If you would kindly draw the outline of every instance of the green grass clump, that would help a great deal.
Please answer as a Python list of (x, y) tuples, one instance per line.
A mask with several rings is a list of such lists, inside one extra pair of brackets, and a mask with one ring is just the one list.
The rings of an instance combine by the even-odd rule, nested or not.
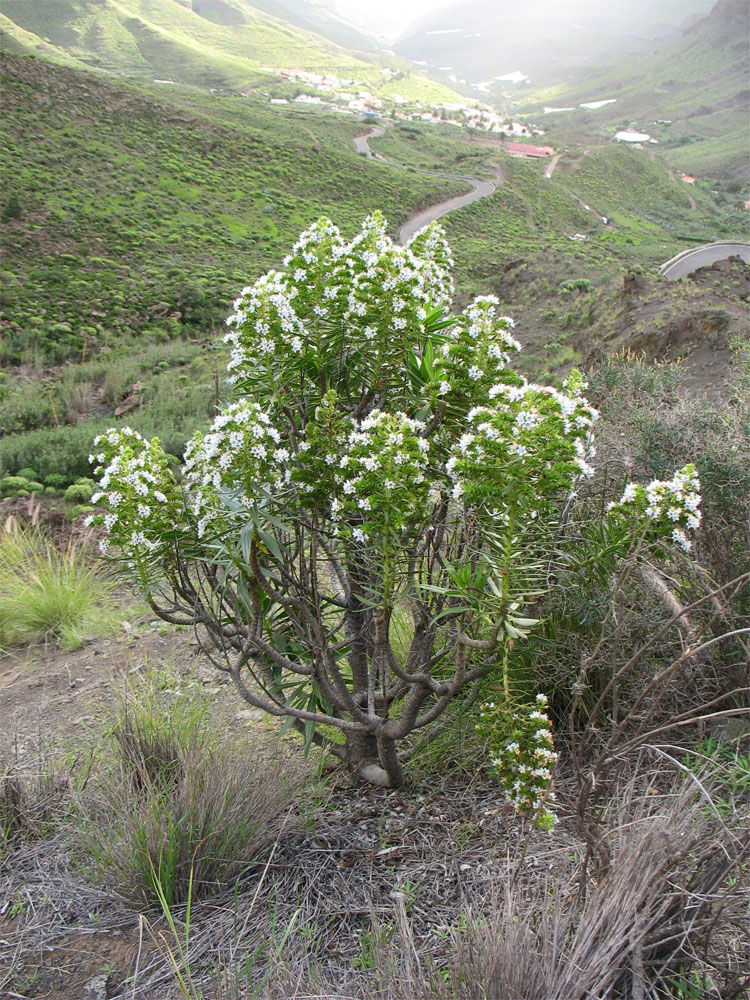
[(110, 616), (110, 602), (114, 585), (101, 565), (96, 563), (85, 544), (74, 540), (59, 544), (43, 533), (33, 529), (2, 531), (0, 535), (0, 648), (48, 640), (72, 649), (80, 645), (82, 637), (95, 630), (100, 633)]

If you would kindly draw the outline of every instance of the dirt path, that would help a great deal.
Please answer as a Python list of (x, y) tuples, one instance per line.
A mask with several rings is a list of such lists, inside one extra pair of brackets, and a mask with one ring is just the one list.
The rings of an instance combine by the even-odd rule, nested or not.
[[(369, 146), (368, 139), (384, 135), (384, 127), (375, 126), (362, 135), (353, 139), (355, 151), (367, 157), (401, 169), (414, 169), (421, 174), (465, 181), (471, 185), (470, 191), (438, 203), (412, 215), (401, 226), (398, 233), (399, 242), (404, 245), (421, 229), (447, 214), (483, 198), (490, 196), (496, 190), (497, 184), (492, 181), (483, 180), (465, 175), (408, 167), (374, 153)], [(498, 172), (498, 183), (502, 183), (502, 175)]]
[(545, 176), (548, 180), (552, 177), (553, 173), (562, 153), (555, 153), (551, 159), (545, 172)]
[(689, 199), (692, 211), (697, 211), (696, 201), (688, 189), (685, 187), (684, 182), (679, 181), (675, 175), (674, 170), (669, 166), (668, 171), (670, 179), (676, 184), (681, 187), (684, 193)]

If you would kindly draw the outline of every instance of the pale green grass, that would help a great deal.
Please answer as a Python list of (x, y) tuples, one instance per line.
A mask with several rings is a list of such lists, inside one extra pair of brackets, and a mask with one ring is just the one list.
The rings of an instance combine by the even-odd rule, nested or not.
[(83, 542), (73, 540), (59, 545), (40, 531), (24, 530), (3, 531), (0, 535), (0, 648), (44, 641), (52, 642), (68, 649), (79, 647), (85, 635), (109, 632), (116, 625), (112, 600), (114, 584), (102, 564), (97, 563)]

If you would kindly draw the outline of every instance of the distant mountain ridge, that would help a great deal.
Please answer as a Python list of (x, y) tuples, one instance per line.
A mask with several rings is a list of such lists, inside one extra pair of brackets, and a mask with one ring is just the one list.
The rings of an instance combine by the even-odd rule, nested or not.
[[(390, 67), (403, 76), (410, 74), (411, 66), (381, 51), (377, 40), (340, 19), (315, 0), (3, 0), (0, 30), (5, 51), (29, 52), (79, 68), (95, 68), (131, 76), (223, 89), (238, 90), (270, 81), (262, 67), (291, 67), (361, 80), (376, 88), (387, 83), (380, 69)], [(413, 92), (433, 92), (441, 87), (415, 75), (410, 81)], [(444, 88), (443, 99), (455, 98), (455, 94)]]
[(414, 61), (425, 61), (434, 69), (441, 69), (470, 84), (518, 71), (531, 78), (532, 84), (539, 86), (570, 79), (576, 73), (603, 68), (641, 54), (680, 32), (687, 22), (706, 13), (713, 0), (632, 0), (626, 4), (604, 4), (599, 0), (571, 0), (554, 8), (545, 0), (527, 0), (523, 5), (511, 0), (463, 0), (425, 17), (394, 45), (395, 52)]
[[(546, 103), (577, 107), (581, 102), (595, 99), (614, 99), (615, 103), (586, 112), (586, 127), (602, 129), (629, 121), (658, 139), (659, 147), (671, 162), (690, 173), (706, 176), (722, 176), (750, 179), (750, 3), (719, 0), (706, 17), (689, 27), (679, 38), (640, 59), (627, 62), (611, 71), (589, 77), (584, 83), (541, 93), (539, 103), (528, 105), (532, 111)], [(582, 120), (583, 111), (572, 115), (550, 116), (550, 129)]]
[[(287, 21), (305, 30), (312, 31), (331, 41), (348, 49), (364, 52), (376, 52), (382, 48), (380, 41), (374, 36), (348, 23), (334, 12), (327, 5), (311, 0), (248, 0), (258, 9)], [(214, 2), (216, 0), (196, 0), (197, 3)]]

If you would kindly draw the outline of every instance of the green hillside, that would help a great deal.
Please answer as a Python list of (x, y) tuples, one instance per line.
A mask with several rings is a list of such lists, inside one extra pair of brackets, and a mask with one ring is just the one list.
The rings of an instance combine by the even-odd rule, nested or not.
[[(551, 179), (545, 176), (549, 161), (520, 160), (505, 153), (499, 141), (470, 139), (466, 133), (450, 127), (401, 123), (387, 129), (384, 136), (371, 140), (371, 147), (388, 158), (421, 169), (441, 170), (499, 179), (496, 193), (442, 219), (455, 253), (457, 274), (466, 285), (480, 291), (482, 277), (520, 256), (545, 256), (554, 246), (567, 256), (582, 256), (619, 270), (638, 264), (654, 268), (686, 246), (726, 238), (743, 238), (748, 220), (745, 211), (736, 207), (737, 198), (722, 206), (702, 185), (691, 189), (671, 175), (667, 166), (650, 151), (610, 142), (584, 150), (562, 151)], [(587, 237), (583, 242), (570, 239), (577, 234)]]
[[(368, 39), (332, 18), (301, 16), (299, 3), (253, 3), (248, 0), (9, 0), (3, 3), (2, 35), (5, 51), (27, 51), (52, 59), (61, 56), (64, 61), (125, 75), (237, 91), (270, 83), (268, 74), (260, 71), (261, 66), (291, 67), (360, 80), (379, 91), (386, 80), (381, 70), (387, 66), (405, 77), (406, 96), (414, 100), (455, 99), (455, 93), (412, 72), (408, 64), (372, 50), (355, 52), (307, 28), (313, 25), (355, 45), (364, 47)], [(283, 18), (285, 14), (296, 18), (297, 24)]]
[[(616, 282), (636, 264), (654, 267), (687, 244), (736, 234), (746, 217), (731, 206), (720, 210), (708, 192), (696, 191), (694, 211), (684, 190), (648, 152), (607, 145), (591, 155), (564, 154), (551, 180), (544, 177), (547, 164), (512, 159), (496, 144), (447, 126), (401, 123), (372, 141), (372, 148), (405, 168), (355, 155), (351, 138), (364, 128), (355, 118), (297, 105), (273, 106), (259, 99), (212, 95), (195, 88), (155, 86), (62, 67), (34, 57), (6, 54), (2, 60), (4, 184), (0, 206), (4, 226), (0, 360), (7, 372), (0, 379), (0, 474), (32, 468), (51, 490), (86, 473), (92, 435), (119, 418), (147, 434), (159, 434), (169, 451), (178, 456), (188, 435), (209, 420), (221, 389), (223, 321), (238, 290), (281, 261), (300, 230), (325, 213), (351, 237), (365, 214), (380, 208), (390, 220), (392, 233), (415, 210), (466, 190), (466, 182), (422, 170), (493, 177), (500, 183), (495, 194), (443, 219), (454, 252), (459, 295), (500, 290), (510, 312), (522, 317), (532, 367), (554, 361), (555, 372), (581, 357), (566, 338), (571, 326), (588, 334), (594, 314), (585, 296), (576, 298), (576, 309), (559, 295), (560, 282), (606, 275)], [(536, 292), (523, 283), (533, 274)], [(515, 285), (507, 275), (526, 276)]]
[(169, 91), (170, 102), (158, 101), (153, 93), (46, 64), (37, 59), (6, 56), (3, 63), (6, 237), (4, 363), (16, 363), (31, 356), (60, 360), (122, 335), (138, 335), (149, 330), (170, 331), (210, 317), (220, 321), (237, 289), (276, 263), (298, 231), (322, 214), (332, 214), (349, 233), (366, 212), (380, 207), (396, 227), (414, 206), (439, 200), (447, 190), (466, 186), (365, 162), (354, 153), (351, 137), (362, 129), (355, 120), (242, 101)]
[(238, 291), (281, 260), (300, 231), (321, 215), (330, 215), (350, 238), (367, 212), (382, 209), (394, 229), (414, 210), (466, 189), (467, 184), (392, 168), (355, 155), (352, 139), (363, 127), (355, 118), (208, 94), (194, 89), (156, 88), (67, 69), (33, 57), (7, 54), (2, 59), (4, 182), (2, 195), (3, 245), (0, 363), (7, 374), (0, 376), (0, 472), (33, 466), (40, 475), (71, 479), (87, 473), (91, 436), (112, 421), (115, 408), (134, 393), (139, 405), (123, 418), (147, 434), (159, 433), (176, 455), (197, 426), (211, 417), (216, 397), (223, 322)]
[(750, 178), (750, 119), (748, 112), (750, 93), (750, 5), (732, 0), (720, 0), (709, 14), (672, 43), (647, 56), (591, 78), (575, 87), (560, 87), (537, 93), (538, 104), (528, 105), (532, 111), (545, 104), (565, 106), (612, 98), (617, 102), (598, 109), (551, 115), (544, 119), (549, 136), (562, 138), (576, 130), (610, 132), (631, 125), (659, 139), (658, 148), (672, 164), (694, 175)]

